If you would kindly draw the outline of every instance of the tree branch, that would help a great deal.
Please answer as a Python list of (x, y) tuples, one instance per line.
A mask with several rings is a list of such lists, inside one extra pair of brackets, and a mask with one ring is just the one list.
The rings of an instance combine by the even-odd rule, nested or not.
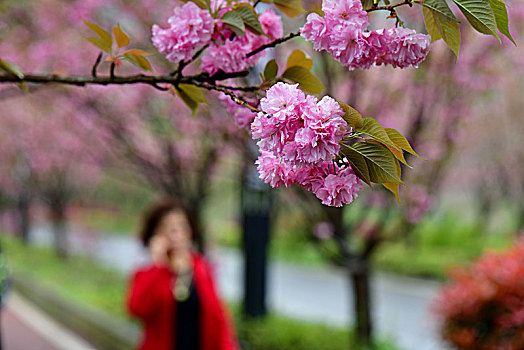
[(98, 56), (94, 65), (92, 69), (92, 77), (96, 78), (97, 76), (97, 69), (101, 61), (103, 55), (102, 51)]
[(285, 37), (279, 38), (267, 44), (263, 45), (252, 51), (247, 54), (246, 57), (248, 58), (268, 48), (274, 47), (277, 45), (285, 42), (300, 35), (300, 32), (294, 32), (289, 34)]
[(182, 74), (182, 70), (188, 65), (198, 58), (198, 56), (210, 45), (205, 45), (193, 55), (189, 61), (181, 61), (175, 71), (171, 73), (171, 76), (181, 76)]
[(192, 82), (193, 85), (210, 90), (218, 91), (223, 93), (229, 96), (233, 101), (242, 106), (256, 113), (260, 112), (260, 110), (252, 106), (237, 96), (231, 91), (224, 87), (212, 84), (206, 83), (204, 83)]
[(38, 84), (56, 84), (80, 86), (93, 85), (101, 85), (105, 86), (110, 85), (146, 84), (155, 87), (159, 84), (166, 84), (177, 85), (181, 83), (191, 84), (195, 81), (206, 82), (210, 83), (216, 81), (225, 80), (238, 77), (245, 76), (248, 72), (237, 72), (233, 73), (224, 73), (211, 76), (205, 74), (183, 77), (174, 77), (170, 75), (152, 76), (147, 76), (142, 74), (126, 76), (106, 76), (100, 77), (78, 76), (70, 75), (72, 76), (56, 75), (57, 74), (48, 75), (28, 74), (21, 77), (11, 74), (0, 74), (0, 84), (5, 83), (19, 83), (24, 82)]
[(368, 12), (372, 12), (382, 10), (391, 12), (395, 12), (395, 10), (396, 8), (404, 5), (410, 5), (408, 6), (412, 7), (413, 3), (420, 3), (422, 2), (411, 0), (404, 0), (404, 2), (398, 3), (393, 5), (385, 6), (379, 6), (375, 7), (375, 6), (370, 9), (366, 10)]

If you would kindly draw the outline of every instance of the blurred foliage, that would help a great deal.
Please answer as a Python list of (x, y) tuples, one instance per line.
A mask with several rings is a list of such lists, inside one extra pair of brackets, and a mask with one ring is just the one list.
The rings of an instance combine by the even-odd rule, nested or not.
[[(73, 256), (65, 263), (57, 257), (51, 250), (24, 245), (12, 237), (3, 235), (2, 244), (8, 257), (8, 263), (12, 273), (19, 273), (29, 277), (45, 288), (50, 290), (74, 303), (90, 308), (94, 308), (123, 321), (128, 318), (124, 311), (123, 304), (123, 296), (127, 282), (125, 277), (119, 273), (99, 265), (87, 257)], [(232, 304), (232, 308), (236, 321), (237, 331), (245, 350), (301, 350), (320, 349), (325, 350), (348, 349), (351, 337), (347, 330), (325, 326), (320, 324), (290, 319), (279, 315), (273, 314), (262, 320), (242, 320), (239, 304)], [(387, 341), (378, 341), (375, 350), (396, 350), (397, 348)]]

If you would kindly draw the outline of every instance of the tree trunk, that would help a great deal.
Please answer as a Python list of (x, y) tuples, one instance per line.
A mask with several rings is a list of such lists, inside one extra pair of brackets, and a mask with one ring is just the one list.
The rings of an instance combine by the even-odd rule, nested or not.
[(195, 244), (196, 248), (201, 254), (205, 254), (205, 244), (203, 231), (203, 227), (201, 215), (201, 207), (200, 203), (192, 206), (188, 208), (189, 215), (196, 226), (197, 232), (193, 234), (193, 243)]
[(17, 205), (16, 235), (25, 243), (29, 243), (30, 219), (30, 212), (29, 214), (30, 206), (30, 196), (26, 193), (22, 193), (18, 198)]
[(372, 339), (371, 295), (370, 296), (369, 264), (367, 252), (359, 255), (351, 250), (348, 244), (348, 233), (350, 232), (344, 224), (343, 219), (343, 208), (326, 207), (325, 211), (329, 220), (334, 225), (334, 238), (341, 253), (345, 257), (346, 263), (347, 274), (349, 281), (349, 286), (353, 291), (352, 295), (353, 299), (355, 326), (355, 340), (358, 345), (371, 345)]
[(371, 346), (372, 344), (373, 333), (372, 312), (371, 313), (372, 305), (370, 283), (370, 279), (369, 262), (366, 260), (359, 260), (359, 261), (348, 264), (348, 269), (350, 282), (353, 293), (353, 302), (355, 317), (355, 339), (357, 344), (361, 346)]
[(63, 259), (67, 258), (68, 254), (67, 235), (66, 236), (67, 230), (65, 216), (65, 209), (59, 205), (52, 208), (52, 221), (54, 240), (55, 251), (58, 256)]

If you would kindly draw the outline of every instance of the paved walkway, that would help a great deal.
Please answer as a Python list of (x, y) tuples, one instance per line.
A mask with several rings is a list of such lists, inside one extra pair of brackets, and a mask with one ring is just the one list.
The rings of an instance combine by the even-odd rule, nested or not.
[(16, 293), (11, 292), (8, 296), (6, 304), (1, 311), (2, 341), (3, 350), (96, 350), (79, 337), (50, 318), (44, 313)]
[[(351, 296), (346, 277), (341, 270), (326, 268), (313, 269), (281, 262), (272, 262), (269, 267), (268, 296), (268, 303), (271, 309), (288, 316), (303, 319), (323, 322), (330, 325), (347, 326), (351, 321), (352, 312), (350, 304)], [(400, 276), (378, 273), (373, 276), (372, 284), (375, 321), (379, 335), (391, 338), (404, 350), (441, 350), (448, 349), (439, 340), (435, 320), (430, 311), (430, 307), (439, 287), (438, 283)], [(69, 243), (74, 252), (88, 254), (107, 265), (128, 273), (135, 267), (147, 261), (147, 256), (137, 240), (130, 236), (97, 235), (89, 231), (73, 230)], [(210, 259), (216, 267), (219, 288), (223, 296), (232, 300), (239, 300), (242, 296), (242, 257), (236, 250), (216, 249), (210, 253)], [(34, 242), (47, 246), (52, 241), (47, 227), (39, 226), (32, 234)]]

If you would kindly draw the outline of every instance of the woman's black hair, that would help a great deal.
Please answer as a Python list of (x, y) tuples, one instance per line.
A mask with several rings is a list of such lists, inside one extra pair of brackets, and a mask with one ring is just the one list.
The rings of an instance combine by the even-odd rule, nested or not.
[(184, 213), (189, 223), (191, 230), (191, 239), (194, 243), (198, 238), (198, 228), (193, 216), (187, 206), (181, 201), (175, 198), (165, 198), (165, 199), (154, 205), (147, 210), (144, 215), (139, 235), (143, 245), (147, 247), (151, 239), (155, 234), (158, 226), (164, 217), (169, 213), (179, 211)]

